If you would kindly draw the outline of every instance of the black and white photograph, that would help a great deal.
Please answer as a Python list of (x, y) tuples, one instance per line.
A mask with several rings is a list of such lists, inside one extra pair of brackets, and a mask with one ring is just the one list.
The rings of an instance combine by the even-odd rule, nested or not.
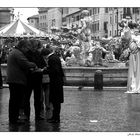
[(91, 134), (102, 134), (96, 132), (103, 132), (103, 137), (107, 133), (110, 135), (114, 134), (114, 136), (119, 134), (134, 138), (133, 136), (140, 136), (140, 7), (139, 3), (133, 3), (131, 0), (129, 4), (120, 1), (114, 2), (110, 0), (100, 3), (93, 1), (85, 2), (81, 4), (80, 0), (77, 2), (71, 1), (72, 5), (63, 1), (61, 3), (57, 2), (49, 4), (48, 1), (35, 0), (34, 3), (29, 1), (18, 3), (0, 5), (0, 96), (0, 134), (4, 132), (55, 132), (54, 135), (58, 132), (64, 134), (61, 132), (72, 132), (72, 136), (76, 134), (73, 132), (87, 132)]

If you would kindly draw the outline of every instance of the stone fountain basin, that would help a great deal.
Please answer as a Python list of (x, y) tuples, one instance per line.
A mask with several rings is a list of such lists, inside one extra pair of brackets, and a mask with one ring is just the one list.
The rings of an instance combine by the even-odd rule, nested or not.
[[(65, 72), (66, 80), (65, 85), (68, 86), (94, 86), (94, 75), (97, 70), (101, 70), (103, 75), (103, 86), (109, 87), (116, 86), (126, 86), (127, 84), (128, 67), (124, 64), (126, 63), (110, 63), (109, 62), (108, 67), (101, 66), (91, 67), (81, 67), (77, 66), (63, 67)], [(6, 72), (7, 66), (7, 64), (1, 64), (2, 73), (3, 79), (3, 83), (6, 83), (7, 76)]]

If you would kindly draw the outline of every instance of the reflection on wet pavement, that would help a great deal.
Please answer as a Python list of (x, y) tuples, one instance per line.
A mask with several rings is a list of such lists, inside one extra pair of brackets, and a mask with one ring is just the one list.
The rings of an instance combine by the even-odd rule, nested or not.
[(9, 123), (9, 132), (28, 132), (32, 131), (39, 132), (59, 132), (60, 130), (60, 123), (50, 124), (45, 121), (41, 121), (39, 122), (35, 122), (35, 124), (34, 128), (30, 128), (34, 125), (33, 124), (27, 123), (19, 125), (10, 125)]
[(16, 132), (139, 132), (140, 130), (140, 94), (126, 94), (124, 89), (111, 90), (95, 91), (92, 89), (83, 89), (80, 91), (77, 89), (69, 88), (65, 88), (64, 93), (65, 97), (65, 101), (62, 105), (61, 118), (61, 123), (49, 123), (45, 120), (35, 122), (34, 117), (33, 97), (31, 99), (31, 119), (29, 123), (17, 125), (9, 125), (8, 120), (8, 110), (9, 92), (8, 88), (0, 89), (0, 131), (3, 132), (9, 131)]

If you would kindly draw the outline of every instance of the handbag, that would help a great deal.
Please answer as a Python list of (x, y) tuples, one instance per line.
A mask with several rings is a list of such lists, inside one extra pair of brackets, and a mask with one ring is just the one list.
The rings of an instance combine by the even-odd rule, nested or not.
[(42, 83), (49, 83), (50, 81), (49, 75), (47, 74), (43, 74), (42, 81)]

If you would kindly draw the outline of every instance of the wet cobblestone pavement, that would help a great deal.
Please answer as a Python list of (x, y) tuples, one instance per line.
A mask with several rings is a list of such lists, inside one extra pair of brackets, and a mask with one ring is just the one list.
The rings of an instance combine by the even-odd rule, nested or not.
[(140, 94), (125, 94), (125, 89), (105, 89), (102, 91), (96, 91), (92, 88), (85, 88), (81, 90), (71, 87), (73, 88), (64, 88), (65, 101), (62, 105), (61, 116), (61, 123), (49, 123), (45, 120), (40, 121), (35, 123), (34, 117), (33, 98), (31, 98), (31, 118), (30, 123), (26, 124), (22, 124), (17, 126), (9, 126), (8, 119), (8, 110), (9, 92), (8, 88), (1, 89), (0, 92), (0, 132), (7, 132), (11, 131), (22, 132), (35, 132), (33, 131), (42, 132), (140, 132)]

